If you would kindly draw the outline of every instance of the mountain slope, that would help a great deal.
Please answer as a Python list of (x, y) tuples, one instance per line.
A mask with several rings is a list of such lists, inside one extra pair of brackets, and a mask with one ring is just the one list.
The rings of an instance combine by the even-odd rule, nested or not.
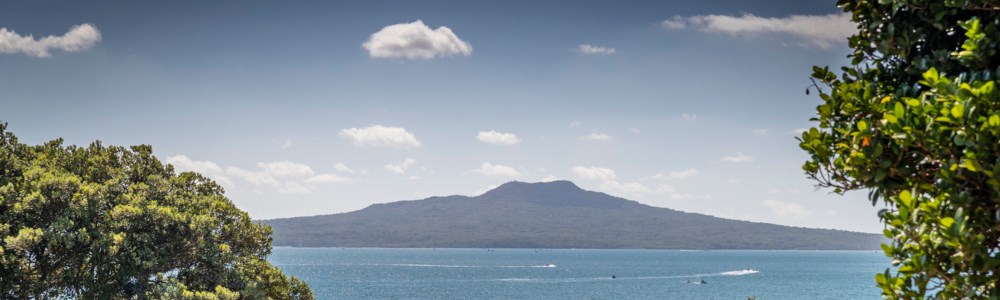
[(451, 196), (373, 205), (361, 210), (339, 214), (268, 220), (260, 221), (273, 227), (274, 246), (339, 247), (457, 247), (480, 248), (645, 248), (668, 249), (842, 249), (846, 250), (877, 249), (884, 238), (880, 235), (835, 230), (802, 228), (724, 219), (651, 206), (601, 193), (582, 190), (568, 180), (546, 183), (510, 182), (477, 197)]

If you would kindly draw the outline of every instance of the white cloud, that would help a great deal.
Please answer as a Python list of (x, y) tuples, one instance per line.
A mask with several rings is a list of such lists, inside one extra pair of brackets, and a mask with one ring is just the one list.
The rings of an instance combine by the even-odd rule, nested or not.
[(332, 183), (349, 182), (353, 180), (350, 178), (331, 173), (326, 173), (324, 174), (319, 174), (311, 177), (305, 180), (305, 182), (312, 183)]
[(483, 162), (480, 168), (473, 170), (469, 172), (482, 174), (487, 176), (496, 177), (520, 177), (522, 174), (515, 169), (511, 167), (497, 164), (493, 164), (488, 162)]
[(410, 133), (406, 129), (399, 127), (388, 127), (380, 125), (375, 125), (364, 128), (354, 128), (344, 129), (339, 132), (340, 137), (351, 139), (356, 146), (365, 147), (388, 147), (406, 149), (416, 147), (420, 147), (421, 143)]
[(616, 181), (607, 181), (600, 183), (598, 187), (603, 190), (615, 194), (626, 195), (647, 194), (653, 192), (651, 189), (640, 183), (634, 182), (628, 183), (624, 183)]
[(334, 169), (339, 172), (346, 173), (353, 173), (357, 172), (343, 163), (339, 162), (334, 165)]
[(401, 163), (396, 165), (388, 164), (384, 166), (385, 169), (393, 173), (401, 175), (407, 173), (405, 172), (417, 163), (416, 159), (408, 158)]
[(768, 135), (768, 131), (765, 129), (753, 129), (752, 132), (753, 134), (762, 136), (766, 136)]
[(553, 175), (549, 175), (540, 179), (541, 182), (548, 182), (557, 181), (561, 179)]
[(579, 177), (589, 180), (600, 181), (613, 181), (617, 179), (616, 173), (612, 170), (607, 168), (595, 167), (590, 167), (576, 166), (571, 169), (573, 173)]
[(470, 44), (462, 40), (447, 27), (443, 26), (433, 30), (421, 21), (421, 19), (411, 23), (404, 23), (386, 26), (371, 36), (362, 46), (374, 58), (433, 59), (431, 58), (459, 55), (469, 56), (473, 50)]
[(225, 168), (225, 174), (238, 178), (253, 185), (270, 187), (275, 189), (281, 193), (302, 194), (311, 192), (310, 186), (305, 185), (302, 183), (320, 183), (349, 182), (353, 179), (330, 173), (322, 174), (316, 174), (310, 166), (304, 164), (287, 161), (277, 161), (275, 162), (257, 162), (257, 170), (248, 170), (232, 166)]
[(580, 137), (585, 140), (599, 141), (603, 141), (610, 140), (611, 136), (608, 135), (603, 133), (592, 133), (592, 134)]
[(638, 134), (642, 132), (637, 128), (631, 127), (630, 127), (626, 129), (630, 130), (629, 131), (635, 134)]
[(683, 17), (681, 16), (674, 16), (673, 18), (666, 20), (662, 21), (661, 24), (664, 27), (670, 29), (682, 29), (686, 27), (685, 21)]
[(280, 182), (271, 175), (264, 172), (257, 172), (246, 170), (236, 167), (229, 167), (226, 169), (226, 173), (233, 176), (255, 185), (265, 185), (275, 187), (279, 186)]
[(579, 44), (577, 50), (580, 54), (597, 55), (608, 55), (616, 53), (616, 49), (608, 47), (597, 46), (586, 44)]
[(686, 179), (690, 178), (700, 173), (696, 169), (690, 168), (685, 170), (677, 171), (671, 171), (667, 173), (659, 173), (654, 175), (649, 178), (651, 179), (665, 180)]
[[(242, 169), (235, 167), (227, 167), (226, 173), (233, 176), (255, 185), (259, 185), (268, 186), (276, 189), (279, 193), (292, 194), (302, 194), (309, 193), (310, 189), (302, 185), (293, 178), (283, 181), (278, 179), (281, 177), (300, 177), (306, 174), (290, 172), (285, 172), (288, 170), (278, 170), (274, 169), (270, 170), (265, 169), (257, 171), (251, 171)], [(259, 162), (258, 166), (267, 165)]]
[(685, 113), (681, 115), (681, 118), (685, 120), (696, 120), (698, 116), (697, 115), (692, 113), (692, 114)]
[(195, 161), (184, 155), (176, 155), (167, 158), (167, 163), (172, 165), (179, 171), (190, 171), (205, 174), (222, 173), (222, 168), (214, 162), (208, 161)]
[(88, 49), (101, 41), (101, 33), (93, 24), (86, 23), (71, 27), (68, 32), (61, 36), (49, 36), (36, 40), (32, 35), (22, 36), (13, 31), (6, 28), (0, 28), (0, 53), (5, 54), (23, 53), (29, 56), (38, 57), (51, 57), (50, 50), (57, 49), (68, 52), (74, 52)]
[(730, 178), (728, 181), (729, 183), (734, 184), (741, 184), (742, 182), (742, 180), (735, 178)]
[(789, 132), (796, 135), (800, 135), (805, 132), (809, 130), (809, 128), (797, 128)]
[(210, 178), (218, 182), (224, 186), (230, 187), (234, 186), (232, 181), (224, 175), (225, 173), (223, 169), (216, 163), (209, 161), (196, 161), (191, 159), (185, 155), (176, 155), (167, 158), (167, 163), (173, 165), (176, 171), (182, 172), (189, 171), (198, 173)]
[(736, 163), (749, 162), (753, 161), (753, 157), (748, 155), (746, 155), (738, 151), (736, 156), (729, 156), (721, 158), (721, 161), (728, 162)]
[(280, 161), (276, 162), (272, 162), (266, 163), (260, 162), (256, 165), (266, 173), (272, 176), (278, 177), (299, 176), (307, 176), (315, 174), (310, 166), (303, 164), (286, 161)]
[(520, 139), (516, 135), (512, 133), (503, 133), (492, 130), (488, 131), (479, 131), (476, 137), (478, 140), (488, 144), (495, 145), (513, 145), (519, 143)]
[(569, 124), (569, 127), (572, 128), (583, 127), (584, 125), (584, 124), (578, 121), (574, 121)]
[(712, 198), (709, 196), (699, 196), (684, 194), (678, 194), (676, 189), (672, 186), (664, 184), (657, 185), (655, 188), (651, 188), (638, 182), (618, 182), (616, 173), (611, 169), (599, 167), (590, 167), (576, 166), (571, 169), (576, 176), (584, 179), (597, 182), (597, 189), (613, 194), (629, 197), (640, 197), (651, 194), (669, 194), (672, 200), (695, 198), (702, 199), (707, 199)]
[(768, 18), (747, 14), (740, 16), (714, 15), (702, 15), (686, 17), (687, 18), (676, 16), (672, 19), (661, 22), (664, 27), (672, 29), (682, 29), (689, 26), (704, 32), (719, 33), (734, 35), (754, 35), (771, 33), (789, 35), (799, 38), (806, 44), (822, 48), (826, 48), (836, 44), (846, 45), (847, 38), (857, 31), (856, 26), (851, 20), (850, 14), (844, 13), (835, 13), (826, 15), (793, 15), (781, 18)]
[(287, 149), (291, 148), (293, 144), (291, 140), (286, 140), (281, 147), (281, 149)]
[(772, 194), (776, 194), (781, 193), (781, 190), (779, 189), (769, 189), (767, 192), (767, 193)]
[(803, 219), (813, 216), (812, 212), (801, 205), (793, 202), (786, 202), (774, 200), (766, 200), (762, 203), (774, 213), (782, 217), (790, 217), (798, 219)]

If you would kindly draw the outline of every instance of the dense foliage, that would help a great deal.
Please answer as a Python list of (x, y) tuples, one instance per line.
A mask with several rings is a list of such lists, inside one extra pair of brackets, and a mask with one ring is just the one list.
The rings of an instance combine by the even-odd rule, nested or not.
[(108, 147), (96, 142), (87, 147), (63, 146), (61, 138), (35, 147), (21, 144), (13, 133), (6, 131), (6, 124), (0, 123), (0, 299), (39, 299), (62, 298), (105, 299), (161, 298), (167, 299), (312, 299), (311, 291), (303, 281), (287, 277), (264, 259), (271, 249), (270, 228), (256, 224), (224, 196), (222, 188), (211, 180), (193, 172), (176, 174), (171, 166), (160, 163), (153, 155), (150, 146)]
[(547, 183), (510, 182), (477, 197), (453, 196), (373, 205), (363, 210), (340, 214), (263, 221), (274, 228), (274, 244), (285, 246), (362, 247), (555, 248), (756, 249), (876, 249), (886, 239), (879, 235), (833, 230), (800, 228), (725, 219), (649, 206), (600, 193), (582, 190), (567, 180)]
[(853, 67), (843, 68), (840, 76), (826, 68), (814, 68), (813, 77), (823, 102), (818, 108), (818, 127), (802, 134), (800, 146), (812, 156), (803, 169), (821, 185), (840, 193), (852, 190), (868, 190), (871, 203), (884, 202), (887, 207), (879, 213), (886, 227), (884, 234), (893, 241), (882, 247), (898, 268), (875, 276), (886, 297), (893, 298), (1000, 298), (1000, 256), (1000, 132), (1000, 93), (996, 88), (1000, 66), (997, 43), (1000, 39), (1000, 2), (978, 0), (841, 0), (837, 4), (852, 16), (860, 31), (848, 40), (853, 50)]

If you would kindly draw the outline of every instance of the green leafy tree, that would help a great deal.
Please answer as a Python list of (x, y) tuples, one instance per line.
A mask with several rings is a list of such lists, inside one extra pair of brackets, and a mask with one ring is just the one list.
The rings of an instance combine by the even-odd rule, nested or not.
[(6, 123), (0, 123), (0, 275), (0, 299), (53, 298), (112, 299), (156, 298), (171, 299), (313, 299), (306, 283), (284, 274), (265, 260), (271, 249), (270, 227), (255, 223), (223, 195), (223, 189), (212, 180), (192, 172), (176, 173), (172, 166), (163, 164), (154, 157), (150, 146), (117, 147), (96, 142), (87, 147), (63, 146), (61, 138), (35, 147), (21, 144), (13, 133), (6, 131)]
[(882, 201), (886, 206), (879, 215), (885, 226), (884, 234), (893, 241), (882, 248), (898, 268), (876, 275), (876, 281), (888, 298), (997, 298), (1000, 263), (1000, 178), (1000, 94), (996, 89), (1000, 60), (997, 51), (1000, 32), (1000, 2), (979, 0), (839, 0), (838, 5), (851, 15), (859, 30), (849, 41), (853, 66), (841, 70), (839, 76), (827, 68), (814, 68), (813, 79), (823, 103), (817, 107), (817, 126), (802, 134), (799, 145), (812, 157), (802, 168), (821, 186), (842, 193), (852, 190), (867, 190), (872, 204)]

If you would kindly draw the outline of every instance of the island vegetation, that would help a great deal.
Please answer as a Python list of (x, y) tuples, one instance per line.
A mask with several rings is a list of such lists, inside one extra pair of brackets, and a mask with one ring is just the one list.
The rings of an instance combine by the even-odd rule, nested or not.
[(583, 190), (567, 180), (543, 183), (509, 182), (481, 195), (473, 197), (460, 196), (434, 197), (422, 200), (376, 204), (362, 210), (339, 214), (269, 220), (262, 221), (274, 228), (274, 244), (281, 246), (330, 247), (514, 248), (695, 249), (805, 249), (876, 250), (886, 239), (880, 235), (836, 230), (803, 228), (725, 219), (651, 206), (597, 192)]
[(0, 122), (0, 299), (313, 299), (306, 282), (285, 275), (265, 260), (271, 249), (270, 228), (255, 223), (223, 195), (223, 189), (210, 179), (192, 172), (176, 173), (172, 166), (162, 164), (152, 153), (152, 147), (144, 145), (128, 147), (106, 146), (97, 141), (87, 147), (65, 146), (60, 138), (35, 147), (23, 144)]
[(887, 207), (878, 214), (885, 225), (884, 235), (892, 240), (882, 247), (896, 266), (875, 277), (887, 298), (919, 299), (927, 297), (951, 299), (995, 299), (1000, 296), (1000, 224), (1000, 94), (996, 87), (1000, 72), (1000, 60), (997, 44), (1000, 40), (1000, 2), (979, 0), (839, 0), (838, 5), (853, 16), (859, 32), (850, 38), (852, 65), (837, 72), (817, 67), (812, 76), (822, 104), (817, 107), (817, 126), (802, 134), (800, 146), (812, 157), (802, 168), (821, 185), (841, 194), (851, 190), (867, 190), (872, 204), (882, 203)]

